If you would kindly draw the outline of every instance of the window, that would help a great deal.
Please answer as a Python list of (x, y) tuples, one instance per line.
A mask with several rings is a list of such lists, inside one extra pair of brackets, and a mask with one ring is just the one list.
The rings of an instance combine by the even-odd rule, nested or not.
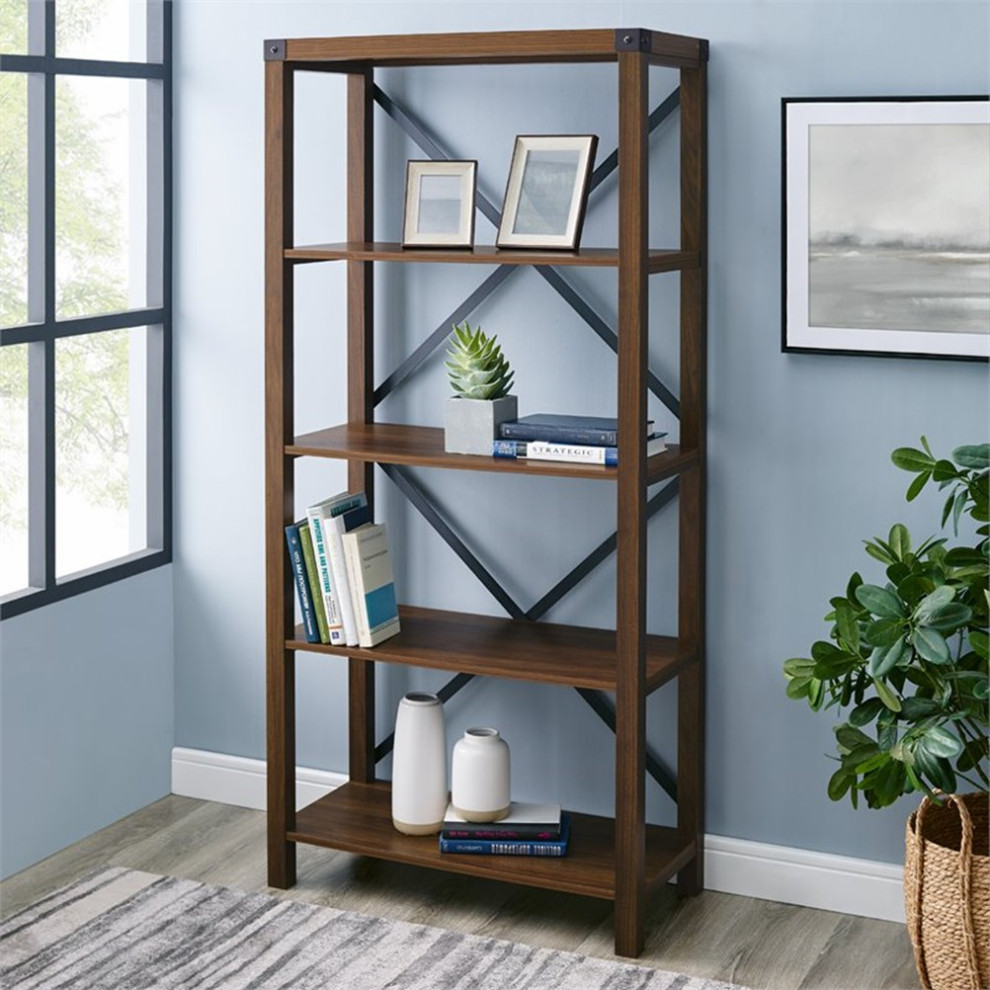
[(171, 50), (171, 0), (0, 0), (0, 616), (5, 618), (163, 564), (171, 559), (170, 357), (171, 353)]

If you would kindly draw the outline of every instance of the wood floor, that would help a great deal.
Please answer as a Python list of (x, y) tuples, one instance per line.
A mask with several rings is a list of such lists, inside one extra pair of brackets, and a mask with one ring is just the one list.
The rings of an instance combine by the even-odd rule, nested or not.
[[(613, 957), (611, 904), (601, 901), (383, 862), (303, 845), (298, 848), (298, 886), (286, 892), (267, 888), (265, 868), (265, 822), (264, 813), (171, 795), (0, 883), (0, 917), (7, 917), (48, 892), (104, 865), (116, 865), (333, 906), (338, 908), (608, 958)], [(757, 990), (918, 988), (909, 940), (902, 925), (708, 891), (695, 898), (678, 901), (671, 887), (651, 903), (646, 948), (639, 964), (737, 983)]]

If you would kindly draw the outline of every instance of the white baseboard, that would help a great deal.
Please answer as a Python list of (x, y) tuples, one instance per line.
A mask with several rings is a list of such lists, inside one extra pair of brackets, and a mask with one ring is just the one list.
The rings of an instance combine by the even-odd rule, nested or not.
[[(904, 923), (901, 866), (714, 835), (706, 836), (705, 873), (707, 889), (896, 922)], [(178, 747), (172, 750), (172, 792), (179, 795), (263, 810), (266, 806), (266, 768), (265, 761)], [(346, 782), (346, 775), (314, 769), (297, 768), (296, 807), (301, 808)]]
[[(175, 747), (172, 751), (172, 793), (179, 795), (265, 811), (267, 804), (267, 775), (265, 761), (193, 749)], [(297, 767), (296, 788), (296, 809), (302, 808), (328, 793), (347, 781), (346, 775), (326, 771)]]

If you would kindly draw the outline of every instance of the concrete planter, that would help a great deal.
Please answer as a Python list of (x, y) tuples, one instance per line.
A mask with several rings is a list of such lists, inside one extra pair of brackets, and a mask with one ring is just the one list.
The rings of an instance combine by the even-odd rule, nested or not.
[(517, 418), (517, 396), (510, 395), (494, 400), (470, 399), (452, 397), (447, 400), (445, 412), (445, 452), (450, 453), (470, 454), (492, 456), (492, 440), (497, 438), (500, 423)]

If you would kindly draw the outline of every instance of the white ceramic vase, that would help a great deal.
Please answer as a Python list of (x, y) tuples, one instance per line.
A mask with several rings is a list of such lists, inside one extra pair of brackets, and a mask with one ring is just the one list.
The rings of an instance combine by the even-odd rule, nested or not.
[(506, 816), (510, 805), (510, 753), (508, 745), (495, 728), (469, 728), (455, 745), (452, 758), (451, 801), (457, 814), (471, 822), (494, 822)]
[(404, 695), (398, 706), (395, 724), (392, 775), (392, 814), (394, 827), (400, 832), (411, 835), (426, 835), (438, 832), (441, 828), (448, 801), (445, 728), (442, 703), (435, 694), (414, 692)]

